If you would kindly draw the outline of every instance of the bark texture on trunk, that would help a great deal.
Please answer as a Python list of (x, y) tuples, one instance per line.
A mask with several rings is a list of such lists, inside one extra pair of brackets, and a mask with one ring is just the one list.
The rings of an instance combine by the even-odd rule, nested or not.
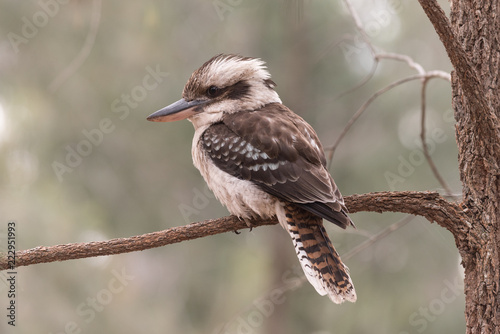
[(453, 104), (456, 122), (456, 136), (459, 153), (459, 164), (460, 176), (463, 183), (463, 207), (471, 218), (470, 222), (476, 233), (473, 234), (475, 240), (469, 240), (471, 236), (457, 243), (465, 269), (465, 285), (466, 306), (465, 310), (467, 333), (500, 333), (500, 297), (499, 293), (500, 275), (500, 180), (499, 176), (500, 142), (499, 128), (500, 106), (499, 78), (500, 64), (500, 6), (498, 1), (453, 1), (451, 13), (451, 25), (455, 36), (465, 53), (468, 64), (478, 80), (478, 85), (474, 88), (484, 99), (484, 104), (478, 103), (465, 92), (465, 85), (477, 85), (472, 80), (465, 82), (469, 77), (461, 77), (457, 68), (452, 77)]
[(418, 0), (429, 18), (444, 45), (454, 68), (452, 75), (452, 104), (454, 109), (456, 122), (456, 139), (459, 153), (458, 158), (460, 175), (463, 185), (462, 215), (468, 216), (455, 228), (447, 228), (453, 233), (465, 270), (464, 290), (466, 299), (465, 310), (467, 333), (500, 333), (500, 212), (500, 101), (499, 82), (500, 60), (500, 3), (494, 0), (451, 0), (451, 21), (446, 17), (436, 0)]

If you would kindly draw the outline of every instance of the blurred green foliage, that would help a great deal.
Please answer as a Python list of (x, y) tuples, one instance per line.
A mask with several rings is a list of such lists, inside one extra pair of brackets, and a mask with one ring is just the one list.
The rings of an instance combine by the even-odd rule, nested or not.
[[(0, 19), (0, 251), (5, 251), (7, 221), (17, 222), (17, 250), (44, 245), (98, 240), (135, 235), (226, 215), (227, 211), (213, 198), (191, 161), (190, 149), (193, 132), (190, 122), (154, 123), (145, 121), (148, 114), (178, 99), (189, 74), (216, 53), (236, 53), (265, 59), (283, 102), (313, 125), (326, 148), (331, 146), (352, 115), (376, 91), (398, 79), (415, 74), (405, 63), (382, 59), (371, 81), (339, 99), (334, 96), (355, 86), (371, 71), (373, 61), (342, 1), (249, 1), (245, 0), (116, 2), (51, 0), (27, 1), (1, 0)], [(423, 333), (464, 332), (464, 303), (459, 255), (449, 232), (418, 217), (410, 223), (347, 260), (359, 296), (355, 304), (335, 305), (307, 284), (297, 286), (302, 275), (289, 237), (279, 226), (258, 228), (249, 233), (219, 235), (147, 251), (104, 258), (37, 265), (18, 269), (18, 322), (15, 329), (6, 324), (5, 276), (0, 276), (0, 331), (18, 333), (259, 333), (322, 334), (345, 333)], [(419, 155), (420, 84), (416, 81), (399, 86), (377, 99), (354, 126), (336, 151), (331, 172), (344, 195), (389, 190), (435, 190), (440, 188), (427, 163), (413, 159)], [(406, 0), (352, 1), (374, 44), (386, 51), (407, 54), (427, 69), (451, 70), (446, 54), (417, 2)], [(453, 191), (460, 193), (449, 82), (434, 79), (428, 86), (428, 132), (441, 131), (431, 155)], [(358, 229), (345, 231), (328, 224), (327, 228), (340, 254), (345, 253), (404, 216), (400, 214), (352, 213)], [(397, 175), (405, 159), (414, 167), (391, 186), (386, 179), (387, 171)]]

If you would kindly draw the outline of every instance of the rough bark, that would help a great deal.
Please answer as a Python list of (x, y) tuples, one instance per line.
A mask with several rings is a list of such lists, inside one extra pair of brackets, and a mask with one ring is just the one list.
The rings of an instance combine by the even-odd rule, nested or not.
[(456, 122), (456, 138), (459, 154), (458, 159), (460, 175), (463, 185), (463, 210), (470, 218), (470, 229), (472, 233), (462, 240), (454, 233), (465, 270), (464, 290), (466, 299), (465, 313), (467, 333), (498, 333), (500, 329), (500, 297), (499, 293), (500, 275), (500, 180), (499, 176), (500, 144), (500, 130), (499, 126), (500, 108), (500, 96), (498, 86), (498, 76), (500, 69), (500, 7), (497, 1), (460, 0), (451, 2), (451, 23), (446, 17), (435, 1), (419, 0), (424, 10), (433, 24), (444, 45), (454, 67), (452, 75), (452, 104), (454, 109)]
[(500, 99), (498, 87), (498, 76), (500, 69), (499, 9), (497, 1), (459, 1), (454, 6), (451, 15), (453, 29), (468, 58), (470, 64), (480, 79), (478, 89), (485, 98), (488, 106), (477, 106), (472, 99), (464, 94), (463, 81), (456, 75), (452, 76), (453, 102), (457, 124), (456, 132), (459, 155), (459, 167), (461, 179), (463, 183), (463, 193), (465, 206), (471, 211), (473, 218), (473, 225), (476, 230), (481, 231), (481, 246), (476, 253), (468, 253), (462, 254), (465, 270), (466, 320), (468, 333), (498, 333), (500, 329), (500, 301), (499, 297), (500, 271), (500, 217), (499, 213), (500, 199), (500, 180), (499, 176), (500, 140), (498, 121), (500, 106)]

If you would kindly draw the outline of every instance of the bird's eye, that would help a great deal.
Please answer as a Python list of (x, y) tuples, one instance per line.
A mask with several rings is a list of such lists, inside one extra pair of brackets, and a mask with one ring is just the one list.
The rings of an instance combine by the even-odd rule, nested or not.
[(219, 88), (215, 86), (211, 86), (207, 89), (207, 93), (209, 97), (214, 97), (218, 94), (219, 90)]

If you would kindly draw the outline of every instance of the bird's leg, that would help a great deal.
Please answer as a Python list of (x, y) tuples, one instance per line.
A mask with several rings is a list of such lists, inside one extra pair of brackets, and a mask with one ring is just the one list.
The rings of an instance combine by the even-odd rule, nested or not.
[[(248, 218), (244, 218), (237, 216), (237, 218), (241, 221), (243, 220), (250, 229), (251, 232), (253, 227), (254, 226)], [(237, 230), (234, 230), (234, 233), (238, 235), (242, 233)]]
[(239, 217), (238, 215), (238, 219), (241, 221), (242, 221), (242, 219), (249, 228), (251, 233), (252, 230), (256, 225), (252, 223), (250, 218), (243, 217)]
[(256, 225), (253, 224), (249, 218), (243, 218), (243, 219), (248, 227), (249, 227), (249, 231), (251, 232)]

